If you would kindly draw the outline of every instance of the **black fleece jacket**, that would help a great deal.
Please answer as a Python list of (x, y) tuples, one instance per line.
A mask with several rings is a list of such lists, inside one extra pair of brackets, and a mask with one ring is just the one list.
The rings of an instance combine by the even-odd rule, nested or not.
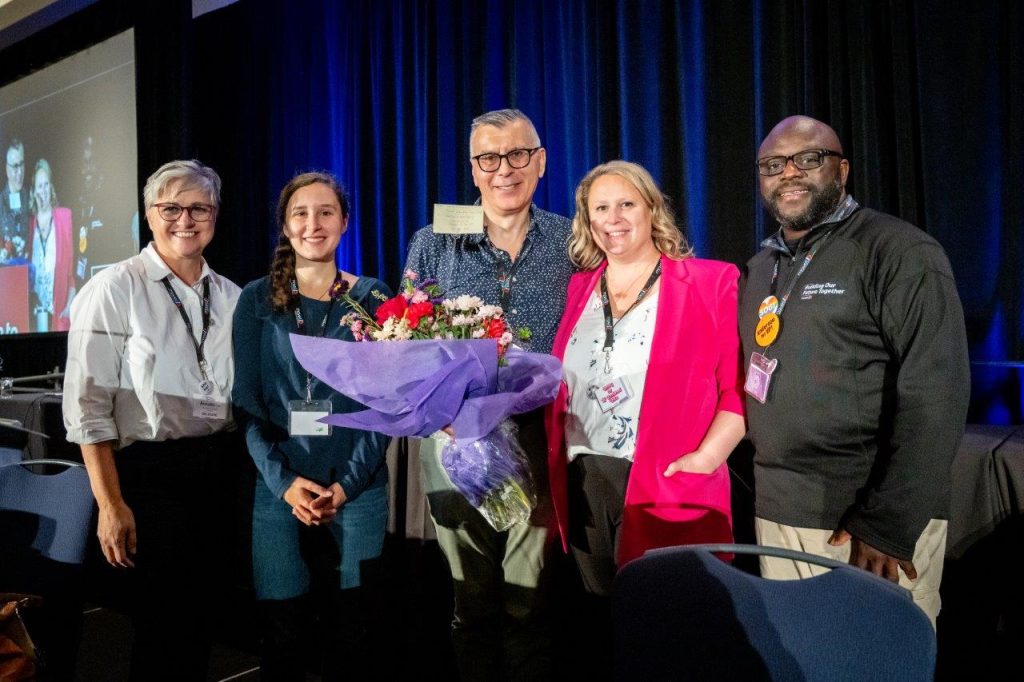
[(897, 558), (911, 559), (916, 541), (930, 519), (947, 516), (951, 465), (963, 432), (970, 389), (968, 354), (963, 314), (949, 262), (940, 245), (923, 231), (892, 216), (861, 207), (843, 221), (820, 226), (804, 237), (792, 253), (778, 237), (748, 261), (742, 278), (739, 323), (746, 358), (759, 349), (753, 337), (760, 302), (771, 293), (773, 268), (779, 260), (778, 293), (784, 292), (811, 247), (820, 239), (825, 241), (793, 289), (782, 315), (781, 332), (765, 354), (778, 360), (765, 405), (747, 396), (749, 433), (755, 447), (756, 515), (791, 526), (830, 529), (844, 527), (855, 537)]

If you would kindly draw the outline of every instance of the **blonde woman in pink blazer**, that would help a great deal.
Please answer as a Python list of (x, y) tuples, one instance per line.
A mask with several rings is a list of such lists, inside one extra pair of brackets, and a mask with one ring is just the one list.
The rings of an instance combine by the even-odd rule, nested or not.
[(695, 258), (654, 180), (641, 165), (614, 160), (591, 170), (577, 187), (570, 256), (581, 271), (570, 281), (567, 304), (551, 352), (564, 361), (564, 383), (547, 413), (550, 483), (563, 549), (572, 550), (588, 593), (608, 596), (617, 567), (651, 548), (679, 544), (731, 541), (730, 485), (726, 459), (745, 433), (743, 383), (737, 323), (737, 268), (731, 264)]

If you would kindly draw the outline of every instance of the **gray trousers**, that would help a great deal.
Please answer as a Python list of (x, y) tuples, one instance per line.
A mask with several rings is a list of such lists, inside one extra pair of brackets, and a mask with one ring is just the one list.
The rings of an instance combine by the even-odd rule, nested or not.
[(437, 440), (427, 439), (421, 442), (420, 455), (424, 485), (440, 545), (452, 573), (455, 603), (452, 638), (461, 680), (546, 680), (551, 678), (552, 637), (547, 610), (547, 585), (546, 558), (551, 548), (550, 533), (551, 506), (546, 473), (546, 445), (541, 410), (517, 418), (520, 443), (530, 459), (539, 502), (530, 519), (502, 532), (495, 531), (455, 488), (440, 463), (440, 446)]

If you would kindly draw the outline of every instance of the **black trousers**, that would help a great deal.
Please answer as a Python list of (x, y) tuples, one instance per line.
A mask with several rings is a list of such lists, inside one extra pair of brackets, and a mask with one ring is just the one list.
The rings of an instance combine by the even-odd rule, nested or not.
[(585, 589), (592, 594), (605, 597), (610, 596), (616, 569), (615, 560), (622, 521), (625, 493), (631, 466), (630, 460), (600, 455), (579, 455), (568, 466), (569, 518), (569, 541), (573, 555), (579, 568)]
[(567, 624), (570, 635), (570, 663), (573, 674), (588, 680), (611, 680), (613, 652), (611, 598), (612, 585), (616, 570), (615, 560), (622, 521), (625, 492), (631, 465), (629, 460), (594, 454), (577, 456), (568, 466), (569, 520), (569, 543), (584, 591), (570, 600), (571, 612)]
[(231, 547), (237, 534), (232, 527), (235, 482), (231, 480), (238, 443), (230, 433), (211, 436), (158, 442), (137, 442), (117, 453), (116, 460), (123, 496), (134, 515), (137, 532), (137, 552), (133, 559), (135, 567), (123, 571), (135, 634), (131, 665), (131, 680), (206, 680), (212, 625), (219, 612), (232, 565)]

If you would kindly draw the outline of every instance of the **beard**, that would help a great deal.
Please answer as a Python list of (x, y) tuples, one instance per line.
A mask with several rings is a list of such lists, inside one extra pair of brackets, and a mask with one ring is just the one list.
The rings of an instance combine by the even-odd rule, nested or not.
[(780, 192), (795, 188), (807, 189), (811, 196), (808, 206), (802, 213), (791, 217), (784, 216), (779, 209), (777, 196), (766, 198), (765, 202), (769, 211), (781, 225), (797, 232), (805, 231), (824, 221), (837, 207), (843, 192), (843, 187), (839, 178), (835, 177), (833, 181), (820, 187), (812, 185), (795, 184), (778, 188), (775, 192)]

